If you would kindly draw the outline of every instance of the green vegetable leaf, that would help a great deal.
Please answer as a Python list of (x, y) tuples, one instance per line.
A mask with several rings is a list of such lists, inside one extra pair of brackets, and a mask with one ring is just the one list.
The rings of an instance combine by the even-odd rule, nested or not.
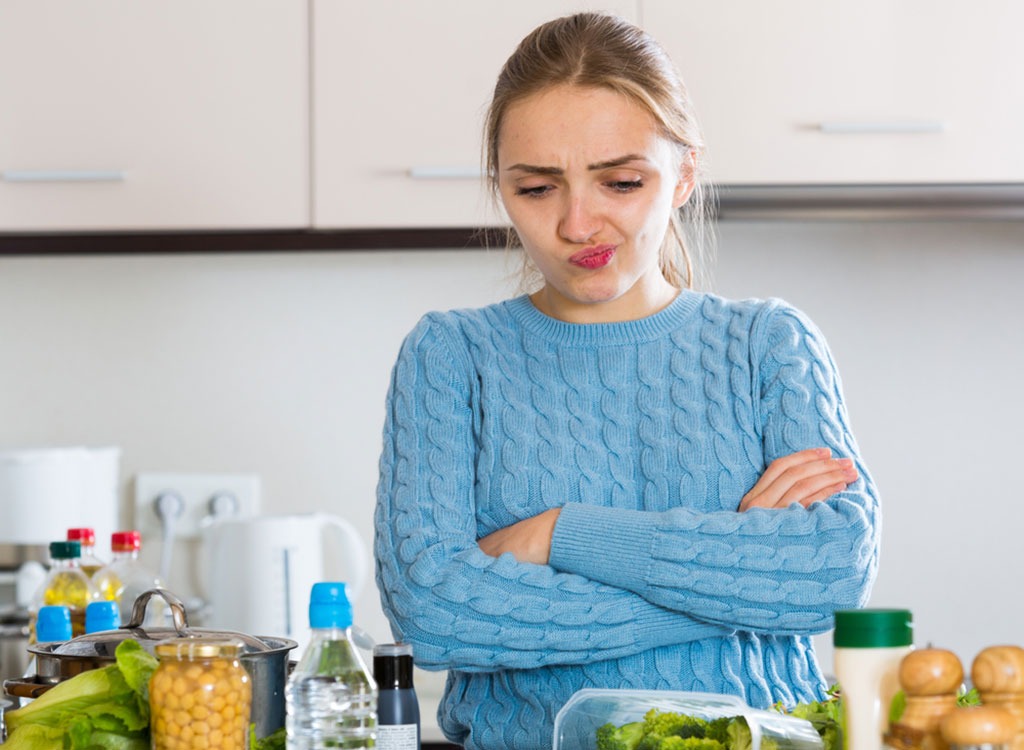
[(261, 739), (256, 738), (255, 724), (250, 724), (249, 743), (250, 750), (286, 750), (286, 729), (282, 727), (269, 735)]
[(971, 690), (959, 693), (957, 699), (957, 706), (976, 706), (981, 704), (981, 699), (977, 688), (972, 688)]
[(904, 691), (898, 690), (894, 695), (890, 704), (889, 711), (889, 722), (892, 724), (898, 723), (904, 712), (906, 707), (906, 696)]
[(10, 736), (3, 750), (104, 750), (147, 750), (149, 743), (148, 681), (158, 665), (156, 658), (145, 652), (135, 640), (126, 640), (116, 648), (114, 665), (83, 672), (54, 686), (32, 702), (5, 715)]
[(26, 724), (15, 732), (11, 732), (7, 740), (3, 745), (3, 750), (57, 750), (64, 747), (65, 733), (63, 729), (58, 727), (52, 727), (40, 724)]
[(155, 657), (144, 650), (138, 642), (132, 639), (126, 639), (119, 644), (114, 652), (117, 665), (125, 680), (132, 690), (148, 703), (149, 693), (149, 682), (159, 663)]

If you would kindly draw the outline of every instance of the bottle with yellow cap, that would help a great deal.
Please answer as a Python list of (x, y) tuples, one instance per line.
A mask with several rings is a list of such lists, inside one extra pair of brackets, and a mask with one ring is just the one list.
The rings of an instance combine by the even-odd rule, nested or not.
[(149, 681), (152, 750), (190, 750), (194, 748), (216, 748), (220, 750), (247, 750), (252, 697), (250, 678), (240, 661), (242, 642), (231, 639), (200, 639), (180, 638), (159, 643), (155, 649), (160, 664)]

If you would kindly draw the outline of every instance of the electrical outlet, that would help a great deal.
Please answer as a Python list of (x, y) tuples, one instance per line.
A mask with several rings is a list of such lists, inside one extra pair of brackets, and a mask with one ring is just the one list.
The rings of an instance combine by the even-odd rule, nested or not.
[[(211, 500), (216, 497), (232, 517), (244, 518), (258, 514), (260, 503), (260, 477), (256, 475), (153, 473), (139, 473), (135, 479), (135, 525), (145, 539), (158, 539), (163, 531), (161, 520), (156, 512), (156, 499), (165, 493), (173, 493), (183, 500), (183, 509), (181, 515), (177, 517), (174, 528), (175, 538), (194, 538), (211, 513)], [(233, 504), (229, 497), (234, 497), (237, 503), (234, 513), (229, 512)]]

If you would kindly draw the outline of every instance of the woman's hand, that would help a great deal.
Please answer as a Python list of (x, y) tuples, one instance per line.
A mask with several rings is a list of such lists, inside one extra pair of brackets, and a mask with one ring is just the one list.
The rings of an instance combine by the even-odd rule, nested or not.
[(846, 489), (847, 485), (859, 477), (851, 458), (832, 459), (830, 450), (826, 448), (815, 448), (794, 453), (777, 459), (770, 464), (755, 485), (743, 498), (738, 509), (742, 512), (753, 507), (784, 508), (796, 501), (806, 507), (812, 503), (820, 501)]
[(497, 557), (509, 551), (520, 562), (527, 562), (539, 564), (548, 564), (553, 530), (560, 513), (560, 508), (554, 508), (491, 533), (478, 541), (480, 549), (490, 556)]

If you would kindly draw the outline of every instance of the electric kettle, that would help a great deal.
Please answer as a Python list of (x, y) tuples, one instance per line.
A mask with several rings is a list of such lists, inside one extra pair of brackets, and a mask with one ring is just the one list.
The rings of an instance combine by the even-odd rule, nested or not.
[(202, 557), (199, 567), (202, 593), (208, 603), (207, 624), (211, 627), (295, 640), (300, 645), (296, 653), (301, 654), (308, 642), (309, 634), (308, 610), (310, 591), (315, 582), (329, 580), (345, 581), (353, 599), (357, 599), (366, 580), (371, 560), (363, 539), (348, 521), (330, 514), (314, 513), (302, 515), (268, 516), (217, 521), (202, 529)]

